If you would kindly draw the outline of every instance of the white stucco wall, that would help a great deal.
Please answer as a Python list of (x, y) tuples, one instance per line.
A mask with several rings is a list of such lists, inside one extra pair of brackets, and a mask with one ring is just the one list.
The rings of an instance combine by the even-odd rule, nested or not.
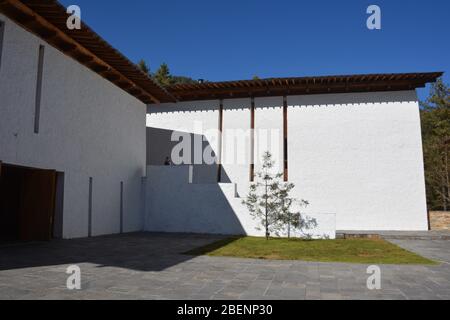
[[(148, 107), (147, 122), (147, 126), (150, 127), (169, 130), (175, 130), (183, 132), (187, 132), (199, 135), (207, 134), (206, 138), (216, 152), (218, 148), (218, 137), (217, 135), (219, 120), (219, 110), (220, 102), (215, 100), (213, 101), (202, 101), (186, 102), (175, 104), (168, 103), (156, 105), (151, 105)], [(214, 131), (216, 134), (210, 134)]]
[[(219, 113), (220, 105), (219, 101), (195, 101), (175, 104), (168, 104), (150, 105), (148, 109), (147, 122), (147, 127), (159, 130), (172, 130), (191, 134), (190, 138), (192, 145), (189, 156), (185, 162), (183, 158), (183, 164), (189, 165), (194, 164), (195, 178), (195, 182), (204, 183), (212, 183), (217, 182), (218, 170), (216, 165), (208, 165), (203, 163), (203, 157), (202, 153), (205, 146), (209, 146), (217, 158), (219, 154)], [(147, 136), (148, 142), (147, 147), (149, 152), (157, 153), (152, 157), (164, 159), (172, 154), (158, 154), (161, 150), (158, 145), (167, 143), (171, 143), (171, 137), (165, 135), (165, 140), (155, 144), (152, 136)], [(177, 145), (176, 141), (172, 144)]]
[[(141, 179), (145, 174), (145, 120), (146, 108), (144, 104), (72, 59), (66, 56), (37, 37), (27, 32), (1, 14), (0, 19), (6, 21), (0, 77), (0, 160), (6, 163), (46, 169), (53, 169), (65, 173), (63, 238), (83, 237), (88, 235), (88, 203), (89, 177), (93, 177), (93, 235), (118, 233), (120, 229), (120, 181), (124, 182), (124, 232), (141, 230), (143, 226), (143, 217), (141, 207)], [(45, 51), (39, 135), (34, 133), (34, 118), (38, 55), (39, 44), (45, 45)]]
[(270, 151), (275, 162), (274, 172), (283, 172), (283, 114), (282, 110), (283, 106), (283, 97), (270, 97), (268, 98), (255, 98), (255, 172), (261, 171), (263, 155), (266, 151)]
[[(311, 202), (305, 212), (310, 214), (327, 213), (335, 214), (337, 230), (427, 230), (427, 222), (424, 175), (419, 110), (415, 91), (393, 92), (333, 94), (288, 97), (288, 134), (289, 180), (296, 184), (295, 197)], [(256, 98), (255, 129), (276, 129), (280, 133), (274, 139), (279, 139), (278, 168), (282, 168), (283, 129), (282, 114), (283, 97)], [(162, 114), (156, 110), (147, 116), (147, 126), (158, 126), (170, 130), (189, 127), (192, 116), (189, 112), (171, 112), (171, 110), (183, 110), (184, 104), (169, 104), (161, 107), (165, 110)], [(241, 110), (229, 110), (224, 107), (224, 130), (241, 126), (249, 128), (249, 112), (245, 99), (223, 101), (225, 106), (243, 106)], [(249, 181), (249, 167), (224, 164), (232, 183), (236, 183), (240, 194), (246, 194)], [(194, 102), (190, 104), (201, 104), (203, 109), (209, 102), (216, 111), (217, 101), (207, 102)], [(194, 214), (196, 207), (189, 211), (183, 211), (183, 214)], [(330, 225), (331, 220), (324, 218), (324, 224)], [(256, 151), (259, 156), (264, 152), (260, 149)], [(209, 122), (212, 126), (217, 118)], [(153, 216), (150, 208), (148, 215)], [(151, 224), (148, 220), (147, 227)]]
[(237, 190), (240, 195), (245, 195), (248, 191), (249, 183), (249, 168), (251, 161), (250, 147), (251, 143), (251, 130), (250, 132), (251, 122), (250, 110), (251, 104), (251, 99), (235, 99), (224, 101), (223, 122), (223, 129), (224, 127), (223, 137), (222, 164), (226, 177), (228, 177), (230, 182), (240, 182), (237, 186)]
[(403, 92), (390, 92), (302, 96), (288, 97), (289, 141), (289, 179), (296, 183), (298, 194), (311, 202), (310, 211), (337, 212), (337, 230), (427, 230), (427, 222), (424, 174), (419, 108), (414, 90)]
[[(247, 209), (242, 203), (243, 198), (236, 195), (234, 184), (226, 183), (189, 184), (189, 166), (148, 166), (147, 171), (146, 204), (146, 230), (154, 232), (167, 232), (236, 235), (265, 236), (265, 232), (259, 221), (252, 218)], [(307, 230), (303, 234), (298, 230), (293, 230), (291, 236), (309, 236), (316, 238), (335, 238), (335, 214), (327, 214), (309, 213), (307, 218), (316, 220), (317, 225)], [(287, 236), (287, 232), (283, 232), (281, 236)]]

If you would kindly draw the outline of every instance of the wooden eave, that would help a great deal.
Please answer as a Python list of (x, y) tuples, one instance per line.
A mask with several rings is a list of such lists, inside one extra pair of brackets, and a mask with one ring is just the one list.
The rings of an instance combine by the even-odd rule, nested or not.
[(175, 98), (163, 88), (156, 84), (149, 76), (144, 73), (133, 63), (93, 31), (90, 27), (83, 23), (80, 30), (69, 30), (66, 25), (68, 15), (65, 8), (55, 0), (0, 0), (0, 12), (26, 29), (44, 40), (51, 45), (116, 85), (145, 103), (176, 102)]

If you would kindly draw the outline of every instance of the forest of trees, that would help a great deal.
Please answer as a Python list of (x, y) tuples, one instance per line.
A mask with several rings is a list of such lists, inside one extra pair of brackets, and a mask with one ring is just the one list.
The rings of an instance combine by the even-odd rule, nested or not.
[(189, 77), (181, 76), (176, 76), (171, 74), (168, 65), (165, 63), (161, 64), (159, 68), (153, 74), (150, 69), (150, 68), (144, 60), (140, 60), (137, 65), (143, 72), (147, 74), (156, 82), (160, 85), (164, 87), (177, 84), (182, 84), (197, 83), (199, 82)]
[(421, 102), (421, 113), (423, 144), (428, 208), (431, 210), (450, 210), (450, 110), (449, 87), (440, 79), (432, 85), (430, 95), (426, 101)]

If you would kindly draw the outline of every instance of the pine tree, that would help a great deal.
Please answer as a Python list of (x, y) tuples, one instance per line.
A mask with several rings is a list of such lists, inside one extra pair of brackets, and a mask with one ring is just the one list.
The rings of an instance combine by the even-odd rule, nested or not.
[(172, 79), (168, 65), (166, 63), (162, 63), (158, 70), (156, 72), (153, 77), (155, 81), (159, 84), (164, 87), (170, 86), (172, 83)]
[(296, 204), (300, 207), (305, 207), (309, 205), (308, 201), (302, 200), (298, 201), (290, 196), (290, 192), (295, 188), (295, 184), (287, 182), (279, 183), (278, 184), (277, 188), (278, 190), (276, 195), (278, 200), (277, 206), (278, 206), (280, 213), (279, 217), (281, 221), (282, 225), (287, 227), (287, 235), (289, 239), (291, 236), (292, 230), (297, 230), (308, 229), (313, 227), (314, 221), (307, 221), (303, 219), (300, 212), (293, 210), (293, 205)]
[(425, 101), (421, 103), (422, 111), (421, 109), (422, 129), (426, 182), (427, 188), (427, 199), (430, 209), (441, 209), (446, 210), (450, 209), (450, 89), (440, 78), (432, 86), (429, 98)]
[(141, 59), (137, 64), (138, 68), (145, 73), (145, 74), (150, 75), (150, 69), (146, 63), (145, 60)]
[[(295, 185), (292, 183), (282, 181), (283, 173), (272, 173), (275, 163), (270, 152), (266, 152), (263, 156), (263, 163), (262, 170), (256, 174), (257, 179), (256, 183), (251, 184), (248, 196), (242, 203), (247, 206), (251, 216), (256, 220), (259, 220), (260, 226), (258, 230), (264, 229), (267, 241), (272, 234), (280, 236), (282, 232), (288, 231), (288, 235), (290, 238), (291, 229), (311, 228), (313, 224), (303, 221), (301, 213), (293, 210), (293, 204), (298, 202), (290, 196), (290, 192), (294, 189)], [(309, 205), (307, 201), (302, 200), (297, 203), (303, 206)]]

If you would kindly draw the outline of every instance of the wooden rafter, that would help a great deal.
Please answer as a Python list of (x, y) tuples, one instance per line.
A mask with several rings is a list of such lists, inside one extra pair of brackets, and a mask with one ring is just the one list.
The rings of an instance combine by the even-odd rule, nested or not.
[(426, 83), (433, 82), (442, 75), (442, 72), (429, 73), (391, 74), (344, 75), (315, 77), (267, 79), (248, 80), (224, 82), (191, 84), (188, 88), (179, 85), (175, 85), (167, 88), (169, 92), (178, 97), (180, 101), (199, 100), (206, 100), (214, 98), (224, 99), (229, 98), (257, 97), (333, 93), (358, 92), (411, 90), (417, 88), (424, 87)]
[(156, 84), (146, 75), (139, 70), (136, 66), (83, 23), (81, 30), (69, 30), (66, 26), (67, 15), (64, 7), (54, 0), (0, 0), (0, 11), (21, 26), (40, 37), (51, 45), (115, 84), (121, 88), (134, 88), (126, 91), (145, 103), (171, 102), (176, 100), (170, 93)]

